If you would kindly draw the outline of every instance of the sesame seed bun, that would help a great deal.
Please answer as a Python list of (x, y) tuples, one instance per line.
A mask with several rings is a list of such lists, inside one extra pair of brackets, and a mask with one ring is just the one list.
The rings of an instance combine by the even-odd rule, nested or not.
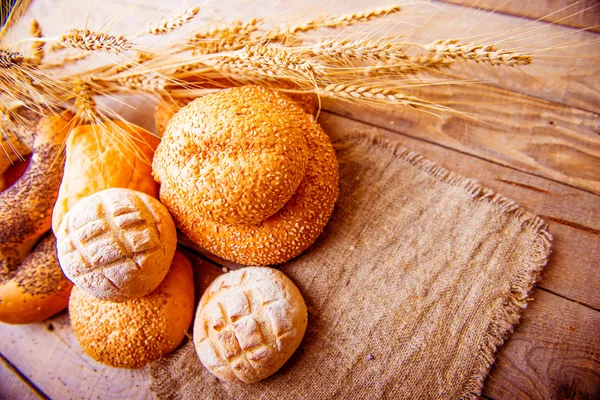
[(160, 357), (173, 351), (182, 341), (191, 323), (194, 309), (194, 287), (191, 263), (183, 254), (176, 252), (169, 272), (164, 280), (155, 291), (144, 297), (119, 303), (100, 300), (88, 295), (75, 286), (69, 300), (69, 309), (71, 324), (81, 347), (89, 356), (98, 361), (115, 367), (132, 368), (139, 368)]
[(225, 90), (196, 99), (177, 112), (170, 121), (155, 154), (153, 162), (153, 173), (157, 181), (186, 200), (187, 207), (206, 218), (220, 223), (237, 224), (253, 224), (261, 221), (277, 212), (290, 198), (297, 188), (305, 174), (308, 157), (306, 140), (293, 112), (265, 98), (263, 90), (253, 85)]
[(328, 137), (316, 121), (291, 100), (285, 96), (269, 90), (259, 88), (254, 91), (261, 91), (263, 99), (283, 106), (291, 114), (295, 115), (295, 123), (301, 125), (307, 142), (309, 157), (306, 173), (296, 191), (287, 203), (273, 215), (257, 224), (245, 225), (222, 224), (205, 217), (188, 206), (188, 199), (168, 185), (162, 185), (160, 189), (160, 198), (172, 214), (178, 227), (195, 243), (222, 258), (246, 265), (265, 265), (282, 263), (298, 255), (312, 244), (323, 230), (333, 210), (338, 193), (338, 167), (334, 149)]

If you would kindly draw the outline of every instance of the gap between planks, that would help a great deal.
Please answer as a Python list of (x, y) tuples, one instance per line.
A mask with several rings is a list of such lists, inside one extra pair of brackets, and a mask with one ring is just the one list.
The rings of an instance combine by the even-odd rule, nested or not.
[[(15, 379), (19, 381), (22, 385), (21, 389), (22, 391), (18, 394), (19, 398), (25, 398), (29, 399), (32, 395), (38, 399), (49, 399), (38, 387), (23, 374), (5, 357), (0, 353), (0, 363), (5, 369), (5, 370), (13, 375)], [(5, 390), (8, 387), (4, 387)]]

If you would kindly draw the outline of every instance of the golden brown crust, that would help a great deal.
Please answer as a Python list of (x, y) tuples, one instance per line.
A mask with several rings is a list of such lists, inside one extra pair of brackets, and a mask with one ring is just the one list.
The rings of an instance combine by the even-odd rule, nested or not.
[(170, 353), (181, 343), (191, 323), (194, 309), (194, 291), (192, 267), (189, 261), (183, 254), (176, 252), (169, 273), (157, 289), (145, 297), (120, 303), (107, 302), (91, 297), (75, 286), (69, 300), (69, 310), (72, 327), (83, 350), (95, 360), (115, 367), (132, 368), (139, 368), (163, 355)]
[(59, 262), (66, 276), (80, 288), (92, 296), (104, 300), (119, 302), (147, 295), (157, 287), (168, 272), (177, 244), (176, 228), (168, 211), (158, 200), (144, 193), (122, 188), (112, 188), (95, 193), (79, 201), (65, 216), (57, 233)]
[(186, 201), (166, 185), (161, 186), (160, 193), (161, 201), (167, 206), (174, 218), (178, 227), (195, 243), (220, 257), (236, 262), (248, 265), (265, 265), (282, 263), (298, 255), (312, 244), (323, 230), (332, 212), (338, 192), (338, 167), (334, 149), (329, 139), (312, 116), (302, 112), (297, 105), (287, 97), (266, 90), (264, 96), (276, 97), (271, 101), (281, 102), (292, 113), (296, 116), (296, 121), (304, 128), (309, 152), (309, 158), (307, 172), (295, 193), (282, 209), (266, 220), (254, 225), (235, 225), (219, 224), (203, 217), (189, 208)]
[(56, 255), (56, 241), (54, 236), (50, 231), (39, 243), (31, 253), (11, 272), (0, 276), (0, 321), (15, 324), (22, 324), (42, 321), (57, 313), (67, 307), (69, 295), (72, 285), (70, 281), (62, 274)]
[(70, 112), (41, 118), (34, 132), (33, 153), (29, 165), (21, 178), (10, 187), (0, 193), (0, 248), (17, 246), (37, 239), (50, 228), (52, 211), (57, 195), (63, 172), (63, 162), (59, 156), (62, 143), (70, 127)]
[(65, 171), (52, 217), (52, 228), (56, 233), (65, 214), (81, 199), (96, 192), (110, 188), (127, 188), (143, 192), (157, 198), (158, 192), (158, 185), (151, 176), (151, 162), (155, 149), (158, 144), (158, 138), (138, 126), (120, 121), (111, 121), (103, 124), (83, 125), (76, 128), (70, 132), (66, 142), (66, 152)]
[(234, 271), (216, 278), (203, 295), (198, 308), (194, 326), (194, 341), (197, 353), (204, 366), (217, 377), (228, 382), (251, 383), (264, 379), (276, 372), (289, 358), (299, 346), (307, 327), (307, 309), (301, 294), (293, 282), (280, 271), (271, 268), (249, 267)]
[(162, 140), (157, 149), (153, 163), (153, 174), (159, 182), (186, 200), (187, 207), (209, 219), (222, 223), (239, 224), (257, 223), (272, 215), (284, 205), (296, 190), (305, 173), (308, 159), (306, 140), (293, 112), (265, 98), (265, 90), (253, 85), (225, 90), (196, 99), (180, 110), (170, 121)]

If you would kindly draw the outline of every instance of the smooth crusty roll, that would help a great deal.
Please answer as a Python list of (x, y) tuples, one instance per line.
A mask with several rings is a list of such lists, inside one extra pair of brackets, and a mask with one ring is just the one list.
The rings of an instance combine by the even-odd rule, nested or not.
[(307, 310), (303, 299), (297, 287), (281, 272), (272, 268), (248, 267), (225, 274), (215, 279), (201, 298), (194, 325), (194, 341), (197, 353), (204, 366), (217, 377), (228, 382), (251, 383), (264, 379), (276, 372), (289, 358), (298, 347), (304, 335), (307, 324)]
[(0, 273), (0, 321), (15, 324), (22, 324), (42, 321), (57, 313), (67, 307), (69, 295), (72, 285), (70, 281), (63, 275), (56, 256), (56, 239), (50, 231), (42, 238), (33, 251), (26, 256), (21, 263), (20, 259), (24, 256), (16, 250), (0, 249), (0, 263), (4, 264), (15, 263), (14, 268), (10, 268), (10, 273)]
[(90, 295), (100, 299), (118, 302), (141, 297), (149, 293), (159, 285), (167, 273), (177, 245), (176, 228), (166, 208), (157, 200), (147, 194), (128, 189), (116, 188), (98, 192), (81, 200), (66, 214), (56, 235), (59, 262), (66, 276), (74, 283)]
[(155, 136), (138, 126), (120, 121), (110, 121), (102, 124), (81, 125), (71, 131), (66, 142), (66, 155), (64, 175), (52, 217), (52, 228), (56, 232), (65, 214), (81, 199), (96, 192), (110, 188), (127, 188), (143, 192), (157, 198), (158, 194), (158, 185), (151, 176), (151, 164), (154, 151), (159, 141)]
[(28, 242), (32, 243), (38, 240), (50, 227), (53, 206), (56, 200), (63, 173), (63, 163), (59, 156), (64, 139), (70, 128), (70, 119), (72, 114), (66, 112), (59, 115), (51, 115), (41, 118), (34, 129), (33, 135), (32, 154), (28, 167), (20, 178), (11, 186), (0, 193), (0, 248), (20, 246)]
[(156, 151), (153, 163), (153, 172), (156, 179), (165, 187), (186, 199), (187, 207), (204, 217), (220, 223), (239, 224), (250, 224), (257, 223), (274, 214), (287, 202), (296, 190), (306, 172), (308, 156), (306, 140), (301, 126), (294, 121), (294, 116), (279, 104), (264, 98), (264, 90), (253, 85), (225, 90), (196, 99), (180, 110), (173, 116)]
[(338, 166), (334, 149), (328, 137), (314, 119), (287, 97), (269, 90), (264, 90), (261, 95), (265, 100), (284, 105), (288, 114), (302, 128), (307, 141), (309, 156), (307, 171), (297, 190), (284, 207), (272, 216), (257, 224), (247, 225), (220, 224), (202, 216), (187, 206), (187, 198), (172, 190), (169, 185), (162, 185), (160, 189), (160, 197), (173, 216), (178, 227), (195, 243), (222, 258), (246, 265), (266, 265), (282, 263), (298, 255), (312, 244), (323, 230), (333, 210), (338, 193)]
[(156, 290), (144, 297), (119, 303), (103, 301), (88, 295), (75, 285), (69, 300), (69, 311), (71, 324), (80, 345), (87, 354), (98, 361), (115, 367), (132, 368), (139, 368), (163, 355), (170, 353), (181, 343), (191, 323), (194, 309), (194, 289), (192, 268), (188, 259), (180, 253), (176, 252), (168, 274)]

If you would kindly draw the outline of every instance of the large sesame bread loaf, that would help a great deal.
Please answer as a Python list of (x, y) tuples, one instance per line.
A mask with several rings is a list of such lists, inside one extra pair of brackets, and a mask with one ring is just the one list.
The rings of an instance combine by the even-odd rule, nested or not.
[(156, 151), (153, 163), (153, 173), (157, 181), (186, 200), (186, 208), (215, 222), (233, 224), (251, 224), (260, 222), (277, 212), (290, 198), (296, 190), (306, 172), (308, 156), (306, 140), (300, 124), (296, 123), (297, 113), (265, 98), (263, 89), (255, 86), (247, 86), (225, 90), (196, 99), (180, 110), (173, 116)]

